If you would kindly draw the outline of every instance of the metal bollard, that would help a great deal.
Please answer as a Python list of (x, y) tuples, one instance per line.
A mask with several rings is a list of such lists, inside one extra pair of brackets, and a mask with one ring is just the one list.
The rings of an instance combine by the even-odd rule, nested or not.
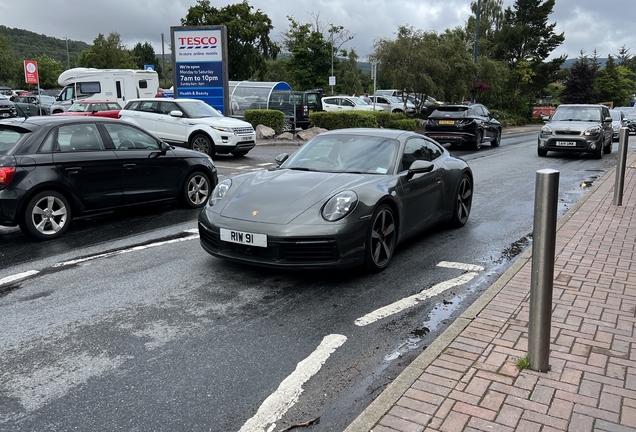
[(531, 370), (545, 372), (549, 370), (549, 357), (553, 285), (558, 201), (559, 171), (548, 169), (538, 170), (536, 176), (533, 239), (529, 328), (528, 355)]
[(614, 190), (613, 205), (621, 206), (622, 202), (626, 164), (629, 133), (629, 128), (624, 127), (620, 129), (619, 136), (619, 147)]

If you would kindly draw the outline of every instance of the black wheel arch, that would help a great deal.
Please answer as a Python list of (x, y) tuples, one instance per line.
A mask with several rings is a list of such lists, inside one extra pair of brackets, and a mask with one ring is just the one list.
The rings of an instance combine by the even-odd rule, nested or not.
[(211, 141), (213, 148), (216, 146), (215, 140), (212, 137), (207, 131), (201, 129), (197, 129), (197, 130), (192, 131), (187, 140), (188, 145), (191, 145), (192, 139), (198, 135), (203, 135), (205, 136)]

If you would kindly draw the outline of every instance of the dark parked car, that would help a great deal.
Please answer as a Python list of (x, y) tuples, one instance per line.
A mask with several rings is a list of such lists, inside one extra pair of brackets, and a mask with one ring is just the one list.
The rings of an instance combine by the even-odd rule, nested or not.
[(0, 225), (11, 226), (19, 225), (23, 232), (39, 240), (52, 239), (64, 234), (74, 216), (130, 205), (180, 198), (187, 207), (196, 208), (204, 206), (212, 189), (217, 183), (217, 173), (211, 158), (203, 153), (170, 146), (136, 126), (118, 120), (96, 117), (74, 117), (39, 116), (26, 119), (7, 120), (0, 122)]
[(283, 154), (275, 158), (280, 165), (277, 169), (251, 172), (223, 180), (213, 191), (209, 203), (199, 217), (199, 230), (202, 247), (213, 256), (263, 266), (304, 269), (343, 268), (365, 265), (369, 272), (379, 272), (388, 265), (398, 243), (436, 224), (447, 222), (456, 227), (465, 226), (471, 210), (473, 187), (473, 174), (466, 162), (453, 156), (438, 143), (418, 133), (387, 129), (359, 129), (336, 130), (320, 134), (306, 143), (291, 156)]
[(495, 148), (501, 144), (502, 127), (497, 115), (492, 115), (485, 106), (480, 104), (443, 105), (436, 108), (428, 118), (425, 128), (425, 134), (441, 143), (448, 143), (452, 146), (463, 145), (469, 145), (475, 150), (480, 149), (485, 141)]
[(300, 91), (294, 91), (292, 95), (292, 101), (291, 103), (295, 105), (295, 124), (296, 128), (307, 129), (310, 123), (309, 115), (314, 112), (323, 111), (321, 99), (324, 95), (322, 91), (317, 89), (318, 90)]
[(28, 93), (18, 97), (14, 101), (15, 105), (21, 108), (27, 117), (39, 115), (51, 115), (51, 106), (55, 101), (54, 97), (46, 95), (40, 95)]
[(19, 114), (15, 105), (15, 104), (6, 97), (0, 94), (0, 119), (3, 119), (15, 117)]
[(636, 133), (636, 107), (617, 107), (616, 110), (619, 110), (624, 113), (626, 125), (629, 129), (630, 133)]
[(549, 120), (541, 129), (538, 139), (538, 156), (546, 156), (549, 151), (590, 153), (597, 159), (601, 159), (603, 154), (608, 154), (612, 152), (612, 119), (608, 107), (603, 105), (583, 104), (560, 104)]

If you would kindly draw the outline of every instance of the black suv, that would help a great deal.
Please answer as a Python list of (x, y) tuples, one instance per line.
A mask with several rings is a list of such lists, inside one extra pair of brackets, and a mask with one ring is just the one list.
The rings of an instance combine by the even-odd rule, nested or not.
[(309, 116), (312, 112), (323, 111), (322, 102), (321, 100), (324, 95), (321, 89), (314, 89), (316, 90), (300, 91), (294, 91), (292, 95), (291, 103), (295, 105), (295, 124), (297, 128), (307, 129), (310, 123)]
[(443, 144), (448, 143), (452, 146), (468, 144), (475, 150), (480, 149), (483, 143), (487, 142), (494, 147), (499, 146), (501, 141), (502, 127), (497, 115), (492, 115), (483, 104), (468, 104), (466, 105), (442, 105), (437, 107), (428, 118), (425, 128), (425, 135)]
[(8, 118), (17, 117), (17, 110), (15, 104), (8, 99), (3, 95), (0, 94), (0, 119)]
[(581, 104), (563, 104), (558, 106), (553, 115), (540, 131), (538, 139), (538, 156), (546, 156), (548, 151), (571, 152), (581, 152), (590, 153), (597, 159), (601, 159), (603, 154), (608, 154), (612, 152), (612, 118), (608, 108), (603, 105)]

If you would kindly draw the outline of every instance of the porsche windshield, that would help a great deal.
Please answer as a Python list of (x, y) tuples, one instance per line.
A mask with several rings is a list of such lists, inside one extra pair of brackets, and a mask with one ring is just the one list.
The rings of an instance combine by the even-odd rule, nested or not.
[(324, 172), (338, 172), (372, 174), (384, 175), (392, 173), (399, 146), (399, 141), (392, 139), (367, 135), (333, 134), (320, 135), (311, 140), (290, 157), (280, 168), (287, 169), (293, 169)]

